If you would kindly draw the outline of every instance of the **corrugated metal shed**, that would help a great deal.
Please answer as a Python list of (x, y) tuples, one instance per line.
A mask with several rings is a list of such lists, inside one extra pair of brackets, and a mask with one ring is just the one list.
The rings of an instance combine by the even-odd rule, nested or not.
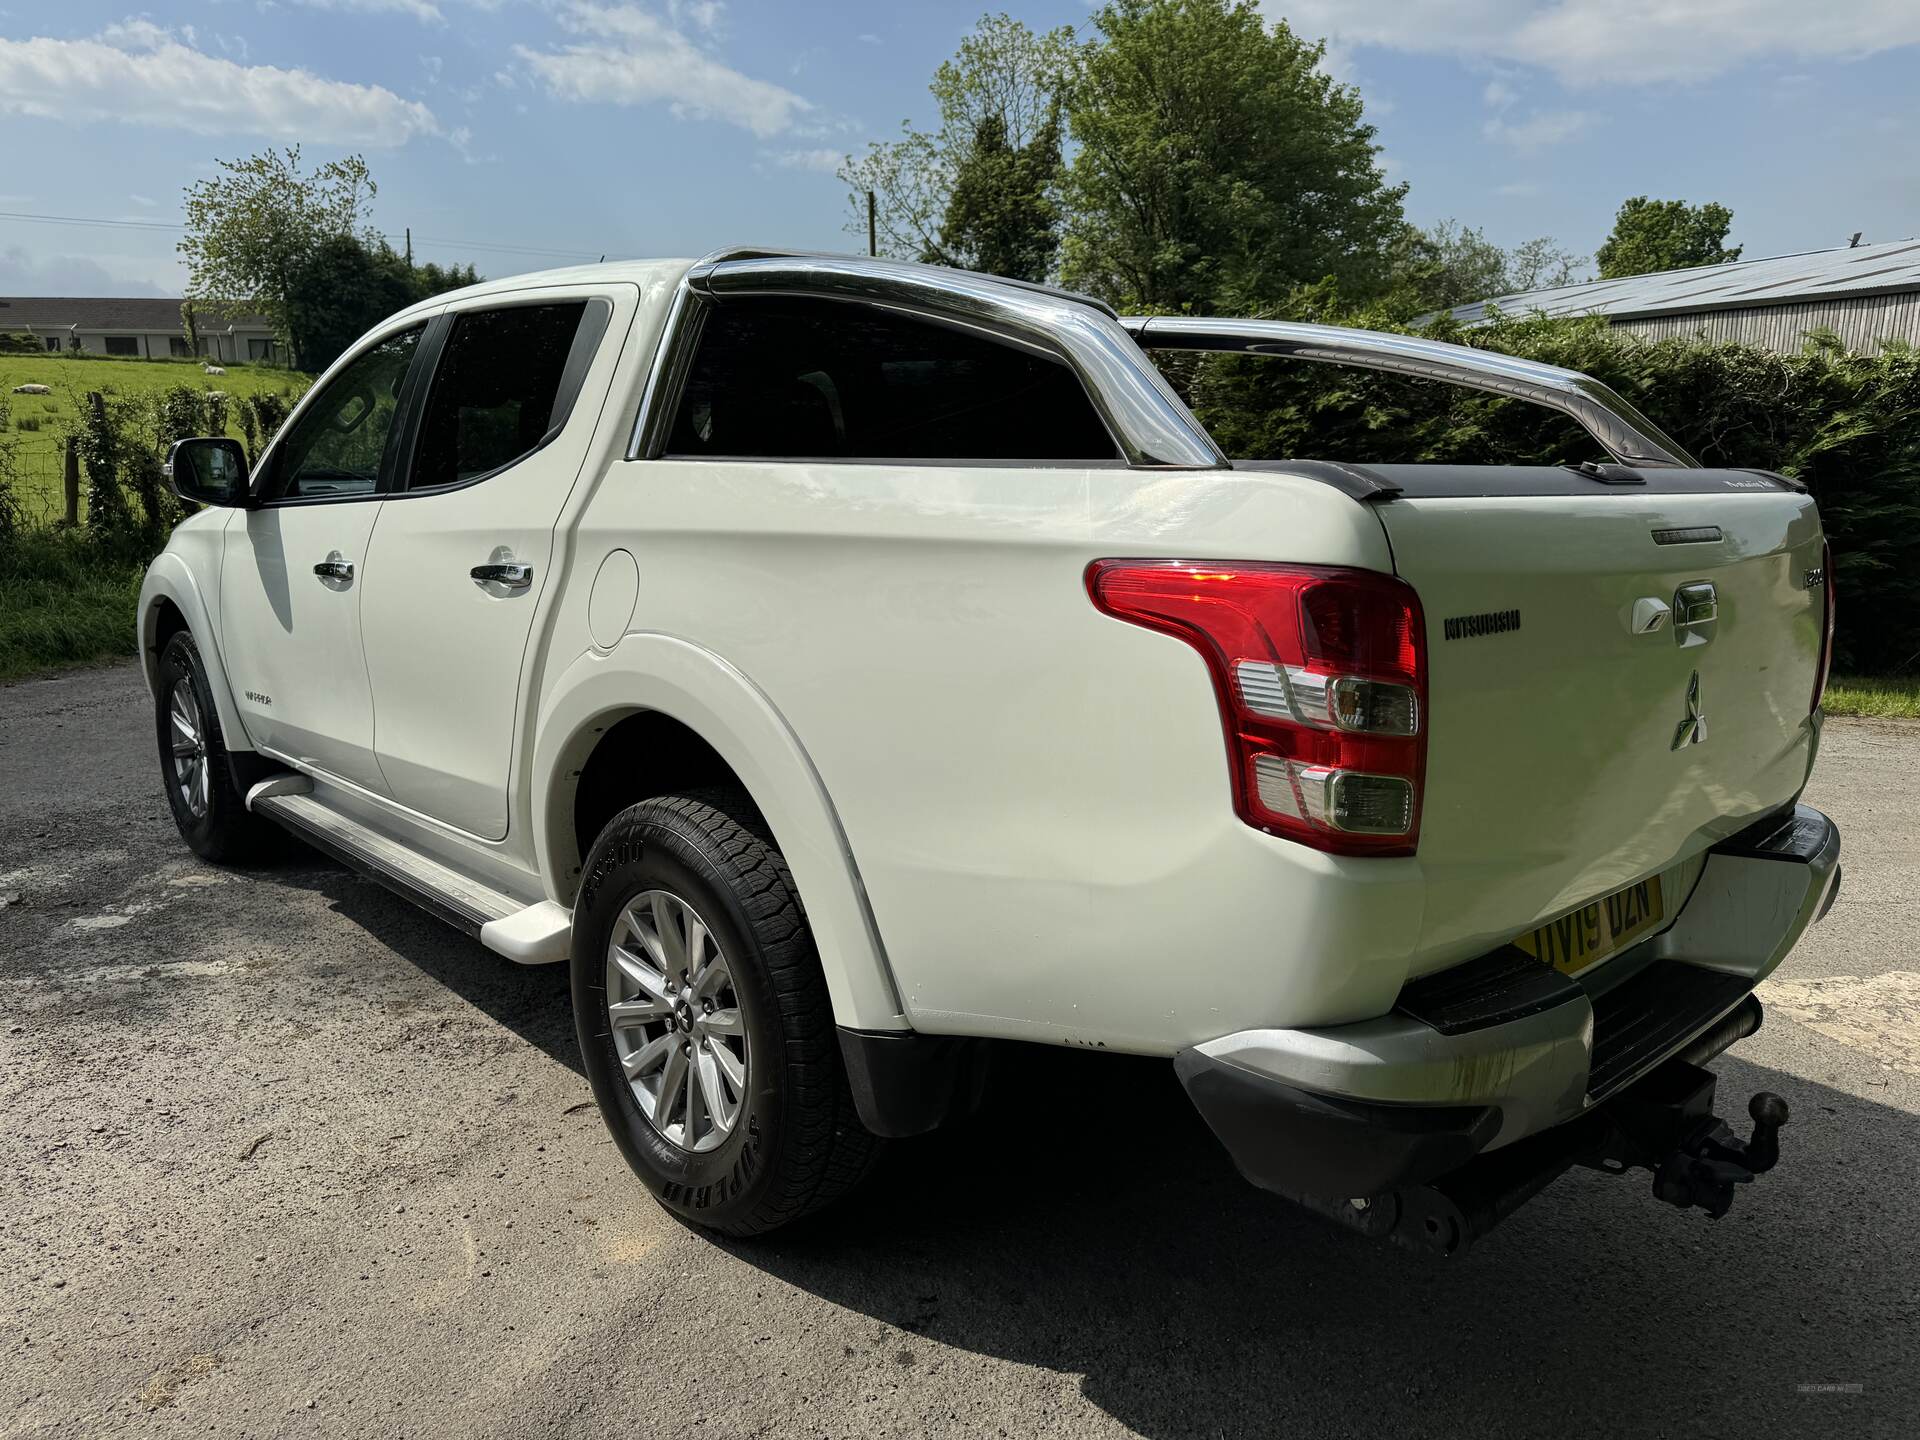
[(1455, 308), (1451, 313), (1465, 325), (1484, 323), (1491, 307), (1503, 314), (1600, 315), (1621, 328), (1653, 337), (1700, 335), (1763, 345), (1776, 350), (1798, 350), (1808, 329), (1833, 328), (1852, 349), (1870, 349), (1888, 337), (1920, 344), (1920, 237), (1905, 240), (1816, 251), (1581, 284), (1509, 295)]

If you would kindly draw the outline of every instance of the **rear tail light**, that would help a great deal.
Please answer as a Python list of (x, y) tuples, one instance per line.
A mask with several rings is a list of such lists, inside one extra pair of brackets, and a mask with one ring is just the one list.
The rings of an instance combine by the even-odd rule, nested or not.
[(1089, 565), (1086, 580), (1094, 605), (1109, 615), (1181, 638), (1203, 654), (1211, 673), (1225, 728), (1235, 810), (1248, 824), (1329, 852), (1373, 856), (1412, 855), (1417, 845), (1425, 761), (1427, 683), (1423, 616), (1413, 588), (1392, 576), (1359, 570), (1260, 563), (1198, 564), (1177, 561), (1101, 560)]
[(1816, 680), (1810, 711), (1819, 709), (1829, 677), (1833, 657), (1836, 604), (1837, 599), (1833, 558), (1830, 542), (1823, 542), (1822, 574), (1824, 593), (1824, 615), (1821, 647), (1816, 673)]

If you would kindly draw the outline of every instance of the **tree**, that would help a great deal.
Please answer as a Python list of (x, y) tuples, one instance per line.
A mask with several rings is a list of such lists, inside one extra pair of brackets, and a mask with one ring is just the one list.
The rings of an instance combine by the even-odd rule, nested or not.
[(288, 281), (287, 316), (293, 354), (301, 368), (322, 371), (364, 333), (386, 317), (432, 295), (477, 282), (480, 278), (471, 265), (442, 268), (437, 265), (412, 266), (383, 240), (367, 241), (350, 234), (324, 237), (296, 265)]
[(1694, 207), (1680, 201), (1654, 201), (1644, 196), (1627, 199), (1618, 210), (1612, 233), (1596, 253), (1601, 278), (1607, 279), (1730, 262), (1738, 259), (1743, 248), (1724, 246), (1733, 219), (1731, 210), (1713, 201)]
[(1060, 210), (1056, 195), (1062, 170), (1060, 117), (1057, 108), (1028, 145), (1016, 149), (1008, 139), (1004, 120), (993, 113), (980, 118), (972, 146), (956, 169), (939, 238), (939, 249), (946, 262), (965, 268), (1032, 281), (1043, 281), (1051, 271), (1059, 243)]
[(1525, 242), (1508, 253), (1508, 294), (1560, 287), (1580, 282), (1585, 278), (1581, 273), (1587, 265), (1587, 257), (1562, 249), (1551, 236), (1543, 236)]
[(1269, 27), (1252, 0), (1113, 0), (1094, 17), (1105, 42), (1086, 49), (1069, 97), (1069, 125), (1079, 148), (1070, 170), (1063, 268), (1067, 282), (1134, 309), (1208, 311), (1255, 308), (1295, 286), (1331, 277), (1346, 291), (1366, 296), (1388, 283), (1390, 245), (1403, 231), (1403, 185), (1387, 185), (1357, 89), (1336, 83), (1321, 68), (1325, 46), (1301, 41), (1282, 20)]
[(1074, 60), (1074, 33), (1066, 26), (1038, 36), (1023, 23), (1002, 14), (983, 17), (952, 59), (942, 63), (929, 87), (940, 112), (939, 128), (926, 133), (903, 121), (900, 140), (870, 145), (865, 156), (847, 156), (838, 173), (850, 191), (849, 231), (866, 236), (868, 191), (876, 196), (876, 239), (881, 254), (1037, 279), (1049, 271), (1058, 241), (1062, 90)]
[(189, 268), (186, 301), (201, 311), (236, 315), (255, 312), (268, 318), (282, 342), (291, 344), (288, 308), (294, 274), (324, 240), (363, 234), (369, 241), (378, 239), (364, 223), (377, 189), (362, 156), (350, 155), (305, 173), (298, 145), (282, 151), (270, 150), (241, 160), (217, 162), (223, 174), (185, 187), (186, 234), (177, 247)]
[(1486, 238), (1483, 231), (1448, 218), (1423, 231), (1408, 227), (1393, 251), (1394, 301), (1388, 308), (1410, 314), (1430, 312), (1502, 296), (1573, 283), (1586, 259), (1561, 249), (1552, 237), (1536, 237), (1509, 251)]

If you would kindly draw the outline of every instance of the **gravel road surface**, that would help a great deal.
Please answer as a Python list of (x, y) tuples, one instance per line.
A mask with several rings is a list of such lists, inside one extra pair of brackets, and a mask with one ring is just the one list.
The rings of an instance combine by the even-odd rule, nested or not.
[(1834, 722), (1810, 794), (1845, 830), (1846, 885), (1836, 908), (1772, 982), (1769, 1024), (1720, 1065), (1723, 1111), (1770, 1087), (1792, 1104), (1782, 1160), (1718, 1224), (1656, 1204), (1644, 1180), (1567, 1175), (1460, 1261), (1436, 1263), (1336, 1234), (1239, 1182), (1160, 1062), (1041, 1052), (1007, 1068), (988, 1113), (967, 1128), (895, 1146), (867, 1191), (802, 1232), (760, 1244), (715, 1243), (676, 1225), (637, 1187), (605, 1135), (578, 1070), (561, 968), (517, 969), (375, 886), (307, 852), (251, 874), (201, 864), (177, 840), (157, 779), (151, 713), (136, 668), (120, 666), (0, 690), (0, 1435), (803, 1436), (807, 1435), (1224, 1436), (1920, 1434), (1920, 987), (1920, 727)]

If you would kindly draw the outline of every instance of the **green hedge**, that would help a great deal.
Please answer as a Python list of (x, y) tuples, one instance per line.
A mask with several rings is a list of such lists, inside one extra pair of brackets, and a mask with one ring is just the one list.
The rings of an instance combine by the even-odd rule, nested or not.
[[(1873, 674), (1905, 672), (1920, 664), (1920, 349), (1894, 345), (1873, 356), (1849, 354), (1830, 337), (1814, 336), (1800, 354), (1783, 356), (1745, 345), (1684, 340), (1639, 341), (1595, 319), (1554, 320), (1534, 317), (1465, 332), (1444, 321), (1419, 333), (1584, 371), (1612, 386), (1706, 465), (1772, 469), (1804, 482), (1818, 501), (1835, 556), (1839, 600), (1838, 669)], [(1203, 422), (1235, 458), (1326, 458), (1362, 462), (1562, 463), (1595, 456), (1594, 444), (1571, 421), (1531, 405), (1446, 385), (1336, 366), (1229, 357), (1169, 364)], [(1311, 292), (1291, 307), (1292, 317), (1408, 332), (1382, 314), (1335, 313)]]

